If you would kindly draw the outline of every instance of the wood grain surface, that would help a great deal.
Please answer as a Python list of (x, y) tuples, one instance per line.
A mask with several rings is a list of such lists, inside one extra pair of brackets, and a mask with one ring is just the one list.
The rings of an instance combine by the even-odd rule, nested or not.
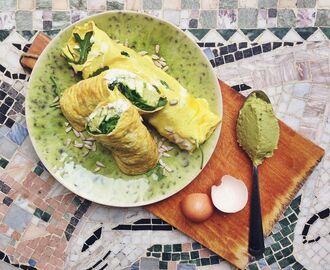
[[(211, 218), (203, 223), (195, 224), (187, 220), (182, 214), (180, 208), (180, 202), (187, 194), (198, 192), (210, 193), (211, 186), (219, 183), (222, 176), (228, 174), (244, 181), (250, 192), (252, 169), (251, 164), (245, 153), (241, 150), (236, 141), (236, 121), (240, 107), (244, 101), (244, 97), (224, 83), (220, 82), (223, 99), (223, 118), (221, 134), (214, 153), (212, 157), (204, 169), (194, 181), (184, 189), (170, 198), (155, 204), (147, 206), (145, 208), (211, 250), (241, 269), (245, 267), (249, 259), (247, 251), (248, 245), (248, 232), (249, 210), (250, 196), (247, 206), (240, 212), (233, 214), (226, 214), (216, 210)], [(297, 192), (324, 154), (324, 150), (294, 131), (282, 122), (280, 122), (280, 139), (278, 148), (272, 158), (266, 160), (259, 168), (259, 176), (264, 230), (264, 234), (268, 235), (282, 213), (294, 197)], [(30, 47), (28, 54), (39, 55), (51, 40), (41, 32)], [(22, 57), (21, 62), (23, 66), (32, 69), (36, 61), (33, 57)]]

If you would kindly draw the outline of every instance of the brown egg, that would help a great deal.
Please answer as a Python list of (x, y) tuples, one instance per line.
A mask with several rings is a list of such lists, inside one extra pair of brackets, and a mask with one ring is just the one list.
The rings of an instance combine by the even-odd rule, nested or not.
[(181, 209), (185, 217), (194, 222), (201, 222), (206, 220), (212, 216), (214, 208), (212, 202), (210, 198), (207, 194), (201, 193), (192, 193), (185, 197), (181, 202)]

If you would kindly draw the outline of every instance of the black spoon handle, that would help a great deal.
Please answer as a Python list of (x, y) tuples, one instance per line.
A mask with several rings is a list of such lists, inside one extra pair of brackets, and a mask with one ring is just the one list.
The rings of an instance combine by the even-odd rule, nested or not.
[(249, 251), (250, 255), (255, 256), (259, 256), (265, 251), (264, 242), (262, 219), (260, 201), (258, 177), (258, 170), (257, 166), (253, 166), (253, 180), (251, 200), (250, 224), (249, 233)]

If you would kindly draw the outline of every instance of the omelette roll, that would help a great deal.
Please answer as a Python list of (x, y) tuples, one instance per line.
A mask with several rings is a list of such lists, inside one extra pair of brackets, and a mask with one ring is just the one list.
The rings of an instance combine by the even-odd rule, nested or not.
[(81, 81), (65, 90), (60, 100), (61, 109), (64, 115), (73, 127), (78, 131), (84, 130), (86, 122), (86, 119), (101, 101), (120, 97), (128, 99), (136, 108), (141, 114), (149, 113), (157, 111), (163, 108), (167, 102), (167, 99), (161, 95), (157, 87), (152, 85), (133, 73), (120, 69), (110, 69), (97, 76)]
[(87, 120), (86, 127), (87, 132), (103, 145), (110, 150), (118, 166), (123, 173), (130, 175), (135, 175), (142, 174), (155, 167), (158, 161), (158, 151), (156, 143), (146, 127), (142, 124), (140, 115), (136, 109), (125, 99), (118, 99), (114, 101), (105, 101), (100, 103), (97, 107), (90, 115)]

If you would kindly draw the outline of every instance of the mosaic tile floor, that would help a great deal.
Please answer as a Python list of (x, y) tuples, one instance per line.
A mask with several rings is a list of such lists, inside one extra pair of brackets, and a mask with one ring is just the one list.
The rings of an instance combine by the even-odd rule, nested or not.
[(270, 236), (266, 238), (266, 251), (257, 261), (249, 263), (248, 269), (329, 269), (330, 261), (330, 153), (330, 40), (330, 0), (324, 0), (125, 0), (0, 0), (0, 117), (0, 270), (15, 269), (61, 270), (65, 269), (150, 270), (166, 269), (173, 270), (195, 270), (236, 269), (228, 263), (161, 220), (140, 208), (123, 209), (104, 207), (85, 200), (73, 194), (58, 183), (45, 169), (35, 153), (31, 144), (25, 122), (24, 105), (29, 75), (19, 64), (20, 55), (27, 50), (37, 32), (41, 30), (51, 37), (55, 36), (61, 28), (88, 15), (105, 10), (118, 9), (141, 10), (166, 19), (183, 28), (199, 45), (212, 64), (218, 77), (246, 96), (253, 89), (264, 89), (271, 98), (277, 116), (293, 128), (323, 147), (327, 151), (324, 158), (275, 226)]

